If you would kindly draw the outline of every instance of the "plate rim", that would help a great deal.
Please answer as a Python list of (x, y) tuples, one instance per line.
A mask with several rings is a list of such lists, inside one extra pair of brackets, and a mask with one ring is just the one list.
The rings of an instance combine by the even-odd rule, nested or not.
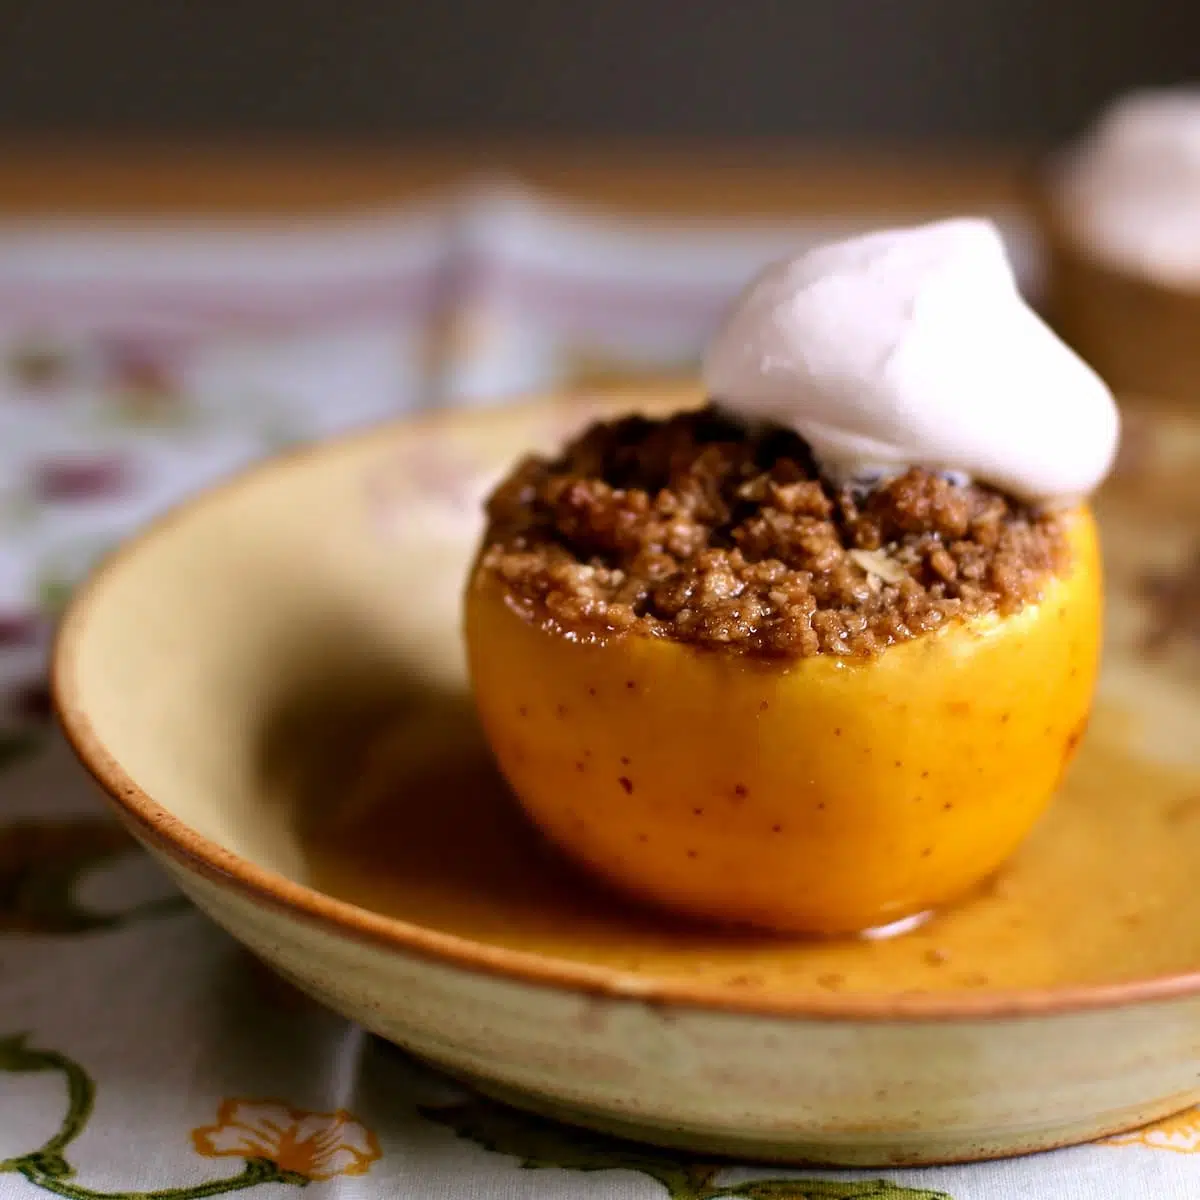
[[(915, 993), (855, 993), (830, 996), (757, 995), (718, 985), (694, 985), (490, 944), (374, 912), (329, 895), (246, 859), (193, 829), (141, 788), (98, 736), (79, 693), (74, 664), (88, 634), (90, 611), (108, 582), (133, 558), (214, 503), (269, 475), (294, 470), (337, 451), (377, 443), (440, 426), (505, 422), (569, 405), (571, 389), (520, 398), (483, 409), (436, 409), (402, 416), (301, 446), (261, 460), (167, 509), (105, 555), (75, 591), (55, 631), (50, 658), (50, 689), (59, 724), (74, 754), (138, 838), (182, 868), (261, 907), (373, 947), (407, 954), (445, 966), (552, 990), (671, 1008), (796, 1020), (855, 1022), (971, 1021), (1060, 1016), (1200, 997), (1200, 969), (1111, 983), (1016, 989)], [(698, 395), (693, 385), (647, 383), (623, 387), (574, 389), (581, 395), (619, 410), (683, 402)]]

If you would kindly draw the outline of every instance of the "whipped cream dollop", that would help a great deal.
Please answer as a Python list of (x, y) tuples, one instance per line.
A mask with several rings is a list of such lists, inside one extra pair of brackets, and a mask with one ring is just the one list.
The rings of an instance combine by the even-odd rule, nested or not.
[(824, 474), (836, 483), (879, 480), (914, 466), (969, 476), (1036, 505), (1065, 507), (1087, 496), (1106, 476), (1116, 452), (1120, 422), (1113, 397), (1098, 375), (1057, 337), (1021, 297), (1000, 236), (990, 221), (964, 218), (874, 233), (827, 245), (769, 267), (746, 289), (709, 345), (703, 375), (709, 397), (748, 423), (769, 420), (792, 428), (808, 441)]
[(1101, 259), (1148, 279), (1176, 286), (1200, 286), (1200, 86), (1142, 90), (1125, 95), (1110, 106), (1080, 140), (1058, 157), (1051, 169), (1056, 204), (1070, 235)]

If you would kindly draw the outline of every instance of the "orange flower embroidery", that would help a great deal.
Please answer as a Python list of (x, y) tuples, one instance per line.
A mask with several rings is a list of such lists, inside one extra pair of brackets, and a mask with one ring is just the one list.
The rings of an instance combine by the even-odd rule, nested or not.
[(192, 1137), (196, 1152), (207, 1157), (263, 1158), (273, 1162), (280, 1170), (290, 1172), (312, 1181), (324, 1181), (340, 1175), (363, 1176), (382, 1155), (376, 1136), (344, 1110), (328, 1113), (300, 1111), (278, 1101), (228, 1099), (219, 1106), (216, 1124), (193, 1130)]
[(1185, 1111), (1137, 1130), (1105, 1139), (1106, 1143), (1112, 1145), (1126, 1145), (1137, 1144), (1156, 1149), (1163, 1149), (1185, 1154), (1200, 1154), (1200, 1106)]

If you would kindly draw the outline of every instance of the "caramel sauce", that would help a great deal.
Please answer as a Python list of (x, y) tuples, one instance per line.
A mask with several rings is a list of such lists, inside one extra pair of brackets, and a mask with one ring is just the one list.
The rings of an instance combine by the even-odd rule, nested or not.
[(982, 892), (894, 937), (802, 940), (686, 924), (635, 906), (586, 879), (542, 842), (519, 813), (465, 707), (439, 716), (437, 729), (405, 726), (377, 745), (342, 807), (312, 824), (303, 838), (310, 883), (324, 892), (378, 913), (478, 942), (688, 984), (779, 994), (946, 992), (1100, 984), (1200, 969), (1200, 773), (1162, 766), (1135, 754), (1117, 713), (1100, 711), (1054, 804), (1015, 859)]

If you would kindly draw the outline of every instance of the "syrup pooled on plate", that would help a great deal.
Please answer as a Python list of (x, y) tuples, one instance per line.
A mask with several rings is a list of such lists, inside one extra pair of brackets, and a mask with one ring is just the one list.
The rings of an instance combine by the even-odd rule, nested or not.
[(403, 725), (375, 747), (354, 795), (307, 832), (304, 842), (311, 884), (328, 894), (390, 917), (489, 945), (638, 974), (666, 982), (775, 995), (973, 991), (1103, 984), (1200, 968), (1200, 892), (1193, 870), (1200, 859), (1200, 774), (1155, 765), (1124, 750), (1127, 740), (1116, 713), (1100, 712), (1052, 808), (1005, 871), (977, 894), (897, 937), (801, 940), (687, 924), (636, 906), (594, 884), (541, 841), (511, 799), (464, 704), (436, 716), (437, 728)]

